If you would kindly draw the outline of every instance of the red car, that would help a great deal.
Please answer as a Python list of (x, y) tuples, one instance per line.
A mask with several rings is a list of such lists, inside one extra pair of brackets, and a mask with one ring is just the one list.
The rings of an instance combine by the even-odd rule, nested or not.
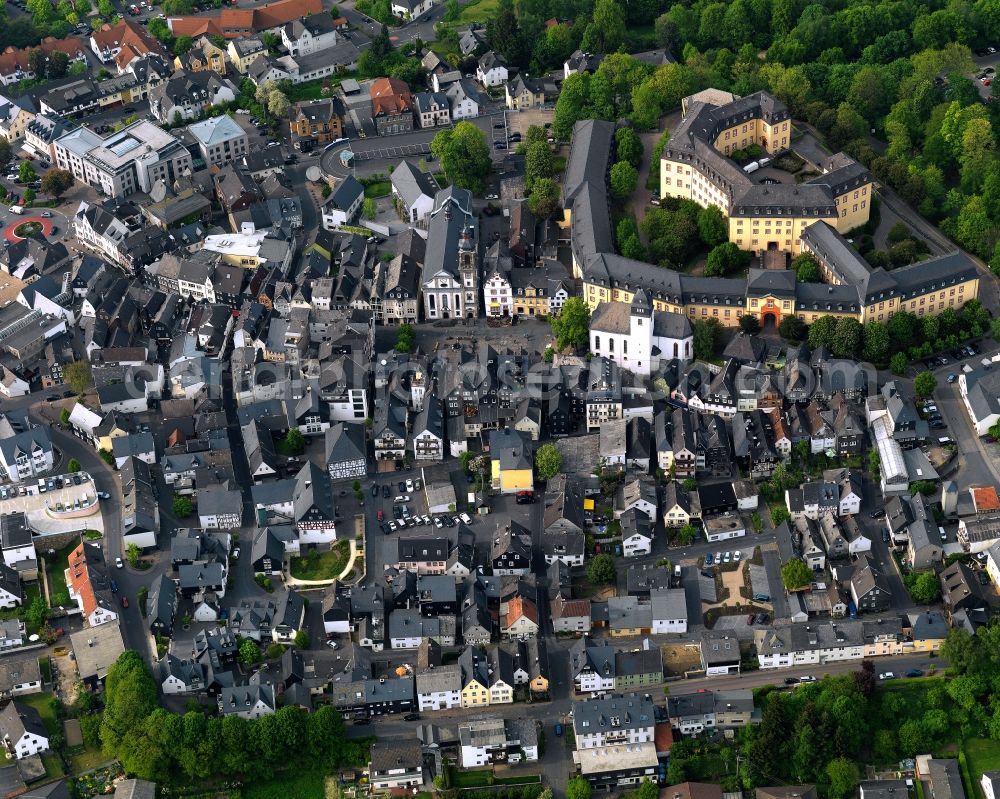
[(382, 510), (378, 510), (377, 513), (377, 520), (381, 523), (384, 519), (384, 513)]
[(127, 609), (129, 606), (128, 598), (126, 596), (122, 595), (121, 600), (121, 604), (124, 609)]

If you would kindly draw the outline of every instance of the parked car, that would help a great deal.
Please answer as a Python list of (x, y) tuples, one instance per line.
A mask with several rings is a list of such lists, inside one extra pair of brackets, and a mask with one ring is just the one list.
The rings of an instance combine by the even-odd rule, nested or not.
[(714, 563), (714, 559), (712, 553), (706, 553), (705, 555), (704, 562), (706, 566), (710, 566)]
[(404, 721), (416, 721), (420, 719), (420, 713), (408, 713), (403, 716)]
[(752, 626), (754, 623), (756, 618), (755, 614), (751, 613), (752, 614), (748, 614), (747, 621), (747, 626)]
[(911, 669), (906, 672), (905, 676), (909, 678), (915, 678), (924, 676), (924, 672), (920, 669), (916, 668), (915, 669)]
[(890, 680), (895, 679), (895, 675), (893, 672), (890, 671), (879, 674), (879, 680), (886, 681)]
[(799, 678), (799, 682), (817, 682), (817, 677), (810, 675), (806, 675)]
[(560, 723), (556, 723), (554, 726), (554, 731), (556, 736), (563, 736), (563, 725)]
[(118, 586), (116, 580), (112, 579), (110, 580), (111, 592), (113, 593), (117, 593), (118, 591)]
[(121, 605), (123, 609), (128, 609), (129, 605), (129, 602), (127, 597), (123, 595), (121, 598)]
[(397, 495), (394, 499), (394, 503), (406, 503), (411, 501), (410, 495)]
[(799, 679), (795, 677), (787, 677), (783, 680), (785, 685), (796, 685), (799, 683)]
[(390, 495), (390, 488), (387, 484), (382, 486), (382, 497), (388, 499)]
[(379, 492), (379, 488), (377, 484), (373, 484), (371, 490), (371, 495), (374, 497), (378, 497)]

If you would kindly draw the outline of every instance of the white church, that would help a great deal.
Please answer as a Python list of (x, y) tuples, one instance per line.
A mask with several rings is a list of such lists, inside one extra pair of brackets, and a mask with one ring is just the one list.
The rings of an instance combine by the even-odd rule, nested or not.
[(690, 360), (693, 356), (693, 332), (689, 319), (681, 314), (654, 310), (646, 292), (641, 289), (634, 294), (631, 305), (621, 302), (601, 302), (593, 312), (590, 325), (590, 353), (608, 358), (635, 374), (647, 376), (658, 367), (660, 360)]

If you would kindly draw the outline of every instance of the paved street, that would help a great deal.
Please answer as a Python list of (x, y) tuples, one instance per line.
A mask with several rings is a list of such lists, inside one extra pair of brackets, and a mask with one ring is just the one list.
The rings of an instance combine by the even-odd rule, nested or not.
[[(693, 693), (703, 689), (714, 691), (726, 691), (744, 688), (758, 688), (764, 685), (782, 685), (786, 677), (813, 676), (819, 678), (827, 675), (848, 674), (861, 668), (861, 661), (839, 661), (831, 663), (782, 669), (755, 671), (721, 677), (702, 677), (671, 682), (667, 686), (670, 695)], [(567, 691), (566, 697), (533, 704), (493, 705), (482, 711), (456, 709), (422, 714), (422, 721), (455, 726), (470, 719), (483, 718), (532, 718), (542, 723), (547, 747), (560, 748), (553, 727), (557, 721), (566, 721), (574, 700)], [(413, 722), (404, 722), (400, 716), (376, 716), (370, 725), (348, 725), (348, 737), (363, 738), (373, 734), (381, 738), (404, 738), (413, 735)], [(943, 670), (948, 664), (939, 657), (929, 657), (926, 653), (888, 658), (873, 658), (876, 673), (890, 669), (898, 676), (913, 668)], [(654, 702), (661, 706), (665, 704), (664, 693), (659, 690), (650, 692)], [(546, 779), (550, 775), (546, 768)]]

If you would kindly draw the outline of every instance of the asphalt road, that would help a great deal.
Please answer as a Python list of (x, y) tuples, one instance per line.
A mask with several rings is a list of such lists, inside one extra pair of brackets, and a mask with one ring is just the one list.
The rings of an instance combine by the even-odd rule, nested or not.
[[(819, 678), (844, 674), (860, 670), (860, 661), (837, 661), (829, 663), (806, 665), (780, 669), (748, 671), (739, 674), (676, 680), (666, 683), (670, 695), (684, 695), (705, 689), (714, 691), (748, 689), (769, 685), (782, 685), (786, 678), (809, 676)], [(494, 705), (482, 710), (456, 709), (422, 713), (422, 720), (455, 725), (471, 719), (500, 717), (511, 718), (533, 718), (543, 722), (546, 727), (567, 719), (573, 703), (577, 699), (567, 690), (565, 696), (548, 702), (518, 703), (507, 705)], [(939, 672), (947, 667), (947, 662), (938, 657), (930, 657), (926, 652), (918, 654), (872, 658), (876, 673), (891, 671), (898, 676), (913, 668), (918, 668), (925, 671), (935, 667)], [(370, 725), (348, 725), (348, 737), (365, 737), (373, 732), (380, 737), (412, 736), (412, 722), (403, 722), (401, 716), (383, 715), (373, 717)], [(665, 691), (659, 689), (649, 692), (657, 705), (665, 706)]]

